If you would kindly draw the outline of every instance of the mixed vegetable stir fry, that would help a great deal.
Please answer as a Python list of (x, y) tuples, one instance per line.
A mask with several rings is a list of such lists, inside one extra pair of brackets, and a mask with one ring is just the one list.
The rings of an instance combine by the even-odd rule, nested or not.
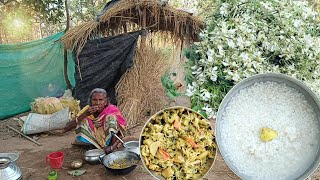
[(116, 160), (109, 165), (109, 168), (114, 169), (124, 169), (132, 166), (138, 163), (140, 161), (136, 160), (121, 159), (117, 159), (119, 160)]
[(141, 156), (148, 169), (162, 176), (167, 179), (200, 179), (209, 169), (213, 162), (216, 152), (217, 146), (214, 139), (214, 135), (209, 122), (200, 115), (199, 114), (184, 108), (177, 109), (168, 109), (157, 115), (152, 117), (150, 122), (146, 126), (142, 134)]

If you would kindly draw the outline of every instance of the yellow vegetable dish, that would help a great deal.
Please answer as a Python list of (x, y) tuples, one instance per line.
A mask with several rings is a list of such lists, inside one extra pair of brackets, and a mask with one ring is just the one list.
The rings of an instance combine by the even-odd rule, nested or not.
[(143, 130), (141, 140), (142, 140), (141, 149), (141, 155), (145, 165), (150, 171), (155, 173), (155, 175), (163, 176), (166, 180), (175, 179), (200, 179), (210, 168), (213, 163), (216, 153), (217, 146), (214, 138), (214, 134), (209, 122), (200, 115), (183, 107), (176, 109), (167, 109), (153, 116)]

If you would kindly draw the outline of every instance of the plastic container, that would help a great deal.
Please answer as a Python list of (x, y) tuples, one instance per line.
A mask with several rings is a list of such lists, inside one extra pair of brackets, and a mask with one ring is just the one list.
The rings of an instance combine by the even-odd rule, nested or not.
[(58, 175), (57, 171), (53, 170), (49, 173), (48, 178), (48, 180), (57, 180), (58, 179)]
[(56, 152), (53, 152), (48, 155), (47, 154), (46, 160), (46, 164), (49, 164), (52, 169), (60, 169), (62, 167), (64, 160), (64, 153), (60, 151)]

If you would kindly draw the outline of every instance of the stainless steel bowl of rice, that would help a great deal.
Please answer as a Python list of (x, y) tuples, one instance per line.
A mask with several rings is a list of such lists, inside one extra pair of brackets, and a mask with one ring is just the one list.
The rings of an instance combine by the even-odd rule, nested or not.
[[(266, 73), (253, 76), (243, 80), (232, 88), (225, 97), (220, 105), (217, 115), (216, 130), (216, 138), (219, 149), (224, 160), (233, 172), (243, 179), (305, 179), (311, 175), (318, 167), (320, 160), (320, 117), (320, 104), (318, 99), (314, 93), (302, 82), (292, 77), (286, 75), (273, 73)], [(263, 139), (265, 129), (272, 131), (274, 136), (267, 140)]]

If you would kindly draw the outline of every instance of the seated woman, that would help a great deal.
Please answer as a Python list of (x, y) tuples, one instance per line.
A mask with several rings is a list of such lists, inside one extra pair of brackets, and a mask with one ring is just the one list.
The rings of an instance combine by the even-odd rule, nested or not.
[(97, 149), (105, 149), (106, 153), (110, 153), (116, 148), (120, 141), (112, 134), (115, 133), (120, 137), (124, 137), (124, 132), (126, 125), (126, 121), (121, 114), (120, 110), (116, 106), (111, 104), (108, 99), (106, 91), (103, 89), (97, 88), (92, 90), (89, 96), (88, 102), (90, 107), (84, 112), (78, 116), (73, 120), (67, 123), (64, 129), (65, 132), (76, 128), (77, 140), (81, 141), (85, 143), (94, 145)]

